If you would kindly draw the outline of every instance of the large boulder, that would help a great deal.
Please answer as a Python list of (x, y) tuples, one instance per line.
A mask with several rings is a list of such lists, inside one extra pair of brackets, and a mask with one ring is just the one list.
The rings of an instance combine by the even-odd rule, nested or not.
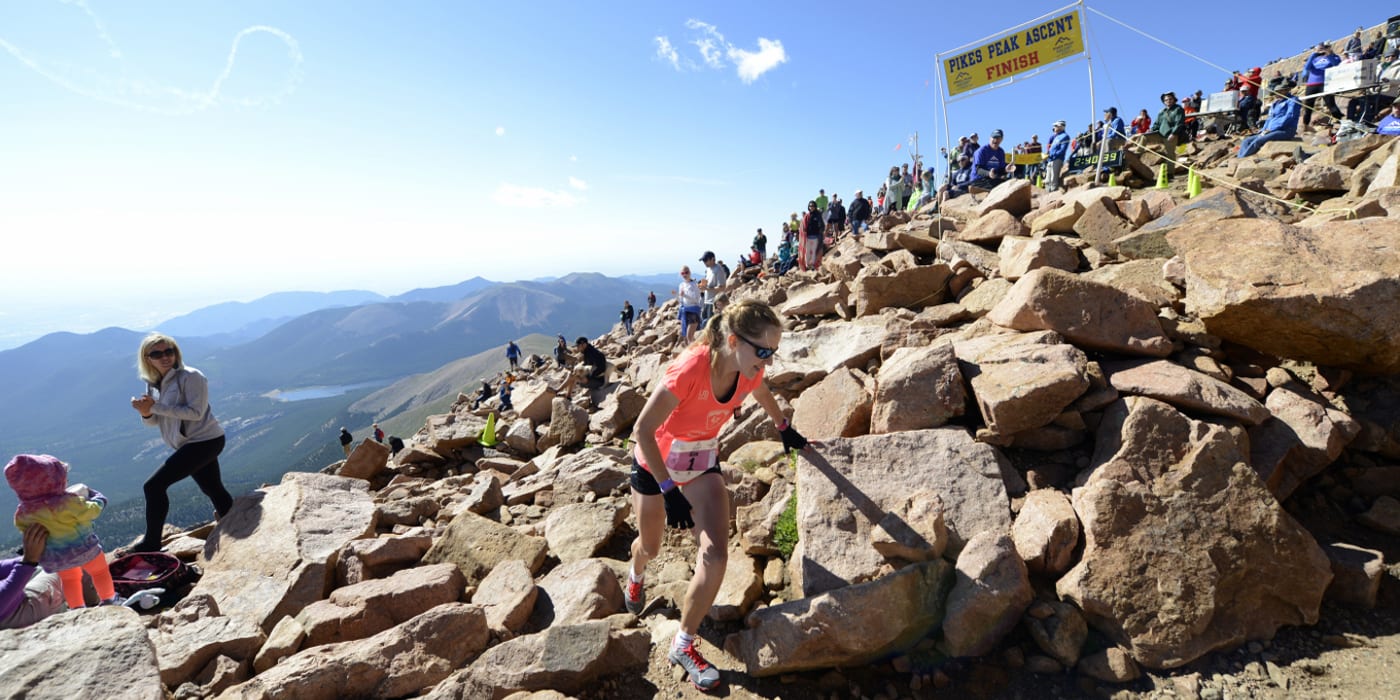
[(747, 620), (748, 629), (725, 640), (725, 651), (743, 662), (749, 675), (759, 677), (806, 670), (836, 667), (859, 667), (912, 646), (937, 626), (943, 618), (944, 602), (952, 585), (952, 566), (941, 559), (909, 566), (871, 582), (840, 588), (812, 597), (758, 609)]
[(202, 563), (204, 574), (191, 593), (211, 595), (226, 616), (247, 616), (267, 632), (282, 616), (293, 615), (308, 604), (324, 598), (334, 584), (336, 557), (349, 541), (373, 536), (375, 507), (365, 480), (312, 473), (288, 472), (280, 484), (239, 497), (207, 538)]
[(852, 290), (858, 316), (870, 316), (887, 307), (911, 308), (916, 310), (943, 302), (947, 292), (946, 285), (953, 272), (946, 264), (938, 263), (931, 265), (921, 265), (889, 274), (872, 274), (864, 272), (855, 279)]
[(885, 360), (876, 379), (876, 388), (870, 419), (870, 433), (884, 433), (938, 427), (963, 414), (966, 401), (964, 383), (951, 343), (940, 343), (931, 346), (899, 348)]
[(872, 399), (863, 382), (851, 369), (839, 368), (813, 386), (805, 390), (794, 402), (793, 424), (801, 426), (804, 435), (810, 439), (823, 440), (840, 437), (855, 437), (869, 432), (871, 419)]
[(1256, 216), (1255, 208), (1250, 205), (1242, 195), (1229, 188), (1216, 188), (1211, 191), (1184, 204), (1176, 206), (1133, 232), (1116, 240), (1114, 244), (1120, 254), (1130, 258), (1170, 257), (1175, 254), (1175, 249), (1168, 236), (1171, 232), (1189, 225), (1213, 227), (1216, 231), (1225, 230), (1225, 226), (1213, 224), (1225, 219), (1237, 219)]
[(314, 647), (291, 656), (245, 683), (229, 689), (218, 697), (229, 700), (265, 700), (288, 697), (309, 700), (336, 700), (349, 697), (409, 697), (433, 687), (485, 648), (490, 637), (484, 614), (479, 607), (462, 603), (447, 603), (435, 607), (401, 624), (368, 638)]
[(1003, 473), (1012, 469), (995, 447), (976, 442), (963, 428), (945, 427), (835, 440), (799, 453), (797, 514), (799, 541), (790, 564), (794, 585), (804, 597), (875, 578), (888, 563), (872, 545), (873, 529), (891, 512), (906, 508), (909, 495), (927, 489), (942, 498), (950, 551), (959, 551), (971, 536), (988, 529), (1008, 530), (1011, 520)]
[(507, 559), (521, 559), (533, 573), (538, 572), (546, 557), (547, 543), (541, 538), (528, 536), (493, 520), (469, 513), (463, 513), (458, 515), (424, 556), (423, 563), (428, 564), (447, 562), (455, 564), (467, 578), (467, 585), (476, 585), (500, 562)]
[(161, 614), (149, 635), (155, 647), (159, 663), (161, 679), (166, 686), (174, 688), (192, 679), (212, 661), (221, 656), (238, 662), (251, 661), (266, 640), (263, 630), (247, 617), (221, 615), (216, 602), (206, 594), (186, 597), (174, 608)]
[(481, 607), (485, 613), (488, 625), (494, 631), (518, 632), (525, 624), (534, 608), (538, 593), (538, 588), (528, 567), (521, 560), (505, 560), (496, 566), (481, 582), (472, 598), (472, 603)]
[(1003, 532), (989, 530), (980, 533), (972, 538), (957, 559), (954, 584), (947, 600), (946, 614), (943, 623), (943, 648), (950, 656), (979, 656), (990, 652), (1017, 623), (1034, 597), (1026, 566), (1018, 554), (1011, 537)]
[(954, 347), (964, 375), (968, 379), (978, 406), (989, 429), (997, 435), (1009, 435), (1047, 425), (1090, 387), (1090, 381), (1087, 375), (1087, 359), (1083, 351), (1072, 345), (1061, 343), (1055, 333), (1043, 331), (1036, 333), (1018, 333), (989, 335), (955, 342)]
[(1271, 415), (1268, 420), (1249, 430), (1251, 464), (1277, 499), (1284, 500), (1305, 481), (1319, 473), (1340, 457), (1342, 450), (1361, 432), (1361, 425), (1349, 415), (1333, 407), (1322, 397), (1300, 382), (1290, 381), (1269, 392), (1264, 405)]
[[(1133, 224), (1121, 217), (1119, 208), (1112, 199), (1105, 196), (1096, 199), (1082, 207), (1082, 215), (1075, 218), (1071, 230), (1098, 251), (1108, 255), (1117, 255), (1117, 245), (1113, 242), (1133, 232)], [(1055, 222), (1046, 222), (1048, 226)], [(1061, 207), (1072, 206), (1068, 204)]]
[(868, 361), (877, 357), (886, 333), (884, 320), (878, 316), (847, 323), (821, 325), (808, 330), (783, 333), (781, 348), (765, 377), (776, 386), (791, 391), (801, 391), (840, 367), (863, 368)]
[(459, 700), (463, 698), (499, 700), (519, 691), (529, 692), (549, 689), (573, 695), (598, 689), (597, 679), (627, 671), (639, 672), (645, 669), (652, 646), (650, 635), (646, 629), (613, 630), (609, 621), (596, 620), (579, 624), (552, 627), (539, 633), (515, 638), (490, 648), (468, 667), (457, 672), (423, 697), (428, 700)]
[(471, 445), (477, 444), (486, 425), (486, 419), (469, 413), (450, 413), (430, 416), (426, 419), (424, 427), (426, 434), (424, 440), (426, 449), (441, 455), (450, 454), (453, 450)]
[(1075, 233), (1074, 228), (1076, 223), (1086, 210), (1084, 205), (1077, 202), (1063, 202), (1058, 206), (1043, 212), (1031, 220), (1029, 228), (1031, 233), (1049, 232), (1059, 234)]
[(375, 578), (380, 578), (400, 569), (415, 565), (431, 545), (431, 537), (420, 535), (404, 535), (352, 541), (344, 547), (337, 558), (337, 586), (344, 586)]
[(363, 440), (358, 444), (338, 471), (339, 475), (349, 477), (371, 480), (379, 474), (386, 468), (390, 454), (389, 448), (382, 443), (372, 440)]
[(1250, 467), (1235, 437), (1222, 427), (1190, 419), (1167, 404), (1148, 398), (1130, 397), (1110, 405), (1100, 426), (1094, 468), (1084, 486), (1074, 491), (1073, 502), (1085, 531), (1085, 549), (1078, 564), (1056, 584), (1059, 595), (1079, 605), (1093, 626), (1128, 649), (1138, 662), (1156, 669), (1176, 668), (1216, 649), (1232, 647), (1250, 639), (1269, 639), (1280, 626), (1316, 623), (1324, 590), (1332, 578), (1327, 557), (1308, 532), (1283, 510)]
[(578, 624), (622, 612), (624, 607), (623, 593), (616, 574), (602, 559), (584, 559), (561, 565), (537, 582), (539, 592), (530, 621), (535, 629)]
[(1012, 537), (1017, 551), (1031, 573), (1058, 575), (1068, 570), (1073, 561), (1073, 555), (1078, 543), (1081, 530), (1079, 520), (1068, 497), (1055, 489), (1035, 489), (1027, 494), (1012, 528)]
[(573, 403), (565, 397), (557, 396), (552, 400), (552, 411), (546, 434), (537, 443), (538, 448), (545, 449), (556, 445), (566, 448), (581, 444), (589, 431), (589, 416), (587, 410)]
[(1023, 236), (1029, 233), (1027, 227), (1019, 218), (1004, 210), (994, 210), (974, 220), (963, 230), (950, 232), (949, 238), (953, 240), (982, 244), (994, 244), (1009, 236)]
[(1378, 374), (1400, 373), (1400, 220), (1371, 218), (1307, 229), (1267, 220), (1243, 220), (1217, 225), (1183, 228), (1168, 237), (1187, 265), (1186, 309), (1201, 318), (1210, 333), (1269, 354)]
[(136, 700), (163, 700), (166, 696), (161, 680), (155, 649), (138, 615), (127, 607), (110, 607), (64, 612), (19, 630), (0, 630), (0, 697), (36, 700), (74, 700), (80, 698), (121, 697)]
[(987, 318), (998, 325), (1023, 331), (1054, 330), (1073, 343), (1092, 349), (1136, 355), (1163, 357), (1171, 352), (1171, 343), (1164, 334), (1157, 318), (1157, 307), (1108, 285), (1089, 281), (1071, 273), (1049, 268), (1041, 268), (1031, 272), (1017, 281), (1005, 298), (988, 314)]
[(1309, 161), (1301, 164), (1289, 171), (1287, 189), (1292, 193), (1343, 192), (1350, 187), (1351, 169), (1344, 166), (1328, 165)]
[(1079, 252), (1059, 237), (1046, 237), (1032, 238), (1020, 236), (1009, 236), (1002, 239), (998, 249), (1001, 275), (1009, 280), (1018, 280), (1031, 270), (1047, 267), (1073, 272), (1077, 269), (1079, 262)]
[(789, 291), (789, 297), (780, 310), (784, 316), (802, 316), (806, 315), (819, 316), (835, 314), (839, 306), (845, 303), (848, 293), (844, 282), (837, 281), (824, 284), (808, 284), (795, 287)]
[(625, 384), (613, 384), (600, 391), (606, 392), (596, 411), (588, 418), (589, 430), (599, 434), (602, 440), (609, 441), (618, 436), (630, 432), (646, 401), (646, 397), (642, 395), (632, 386)]
[(463, 596), (465, 579), (453, 564), (445, 563), (401, 570), (388, 578), (371, 580), (336, 589), (327, 600), (315, 602), (300, 611), (296, 617), (306, 635), (303, 648), (324, 644), (365, 638), (406, 621), (437, 605), (457, 601)]
[(1146, 396), (1160, 400), (1182, 409), (1194, 412), (1224, 416), (1248, 425), (1257, 425), (1270, 417), (1269, 409), (1241, 390), (1210, 376), (1165, 360), (1148, 361), (1114, 361), (1100, 363), (1111, 384), (1121, 394)]
[(707, 615), (710, 619), (718, 621), (733, 621), (742, 619), (753, 607), (763, 592), (763, 578), (757, 562), (737, 547), (731, 547), (721, 586)]
[(575, 503), (563, 505), (552, 510), (545, 520), (544, 535), (551, 553), (563, 563), (571, 562), (592, 557), (612, 536), (627, 514), (627, 510), (609, 502), (600, 501), (591, 503)]
[(1022, 217), (1031, 211), (1033, 204), (1033, 198), (1034, 190), (1030, 181), (1022, 179), (1009, 179), (999, 184), (988, 193), (978, 210), (979, 215), (985, 216), (989, 212), (997, 210), (1005, 211), (1017, 218)]
[(1146, 259), (1126, 261), (1122, 263), (1105, 265), (1080, 274), (1084, 279), (1109, 285), (1146, 301), (1157, 307), (1170, 306), (1182, 297), (1182, 290), (1166, 280), (1163, 270), (1165, 259)]
[(530, 379), (516, 382), (512, 385), (511, 392), (512, 404), (517, 414), (535, 424), (545, 423), (551, 419), (552, 402), (556, 395), (555, 391), (550, 384), (542, 379)]

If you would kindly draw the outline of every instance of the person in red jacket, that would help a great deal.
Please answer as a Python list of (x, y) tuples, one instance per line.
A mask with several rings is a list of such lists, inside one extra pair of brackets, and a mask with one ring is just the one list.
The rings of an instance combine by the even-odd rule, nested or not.
[(1238, 105), (1238, 117), (1244, 129), (1253, 131), (1260, 117), (1262, 103), (1259, 98), (1259, 94), (1261, 87), (1261, 71), (1260, 67), (1254, 67), (1249, 73), (1242, 76), (1239, 82), (1240, 99)]
[(1139, 114), (1131, 123), (1132, 133), (1135, 135), (1147, 133), (1151, 127), (1151, 119), (1146, 109), (1142, 109)]

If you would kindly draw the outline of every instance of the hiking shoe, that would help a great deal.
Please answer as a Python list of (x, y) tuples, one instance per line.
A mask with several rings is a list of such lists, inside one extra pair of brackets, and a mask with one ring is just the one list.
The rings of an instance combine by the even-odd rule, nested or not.
[(99, 606), (122, 606), (126, 603), (126, 598), (119, 594), (114, 594), (111, 598), (100, 601)]
[(624, 601), (627, 611), (636, 616), (640, 616), (645, 608), (646, 600), (643, 581), (632, 581), (629, 576), (624, 592)]
[(716, 688), (721, 682), (719, 671), (703, 658), (694, 644), (684, 647), (673, 646), (667, 658), (671, 664), (681, 666), (687, 673), (692, 684), (700, 690), (705, 691)]

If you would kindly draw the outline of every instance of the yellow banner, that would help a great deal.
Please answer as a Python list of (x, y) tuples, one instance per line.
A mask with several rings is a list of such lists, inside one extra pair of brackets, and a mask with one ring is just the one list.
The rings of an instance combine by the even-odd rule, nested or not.
[(971, 90), (1083, 53), (1084, 49), (1078, 9), (1065, 14), (994, 39), (982, 45), (942, 60), (949, 97)]

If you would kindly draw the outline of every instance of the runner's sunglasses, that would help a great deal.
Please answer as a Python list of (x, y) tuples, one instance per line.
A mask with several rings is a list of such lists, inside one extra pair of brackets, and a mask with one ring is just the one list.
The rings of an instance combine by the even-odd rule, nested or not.
[(776, 349), (763, 346), (756, 343), (743, 336), (736, 333), (735, 335), (753, 348), (757, 358), (761, 360), (770, 358), (776, 353)]

